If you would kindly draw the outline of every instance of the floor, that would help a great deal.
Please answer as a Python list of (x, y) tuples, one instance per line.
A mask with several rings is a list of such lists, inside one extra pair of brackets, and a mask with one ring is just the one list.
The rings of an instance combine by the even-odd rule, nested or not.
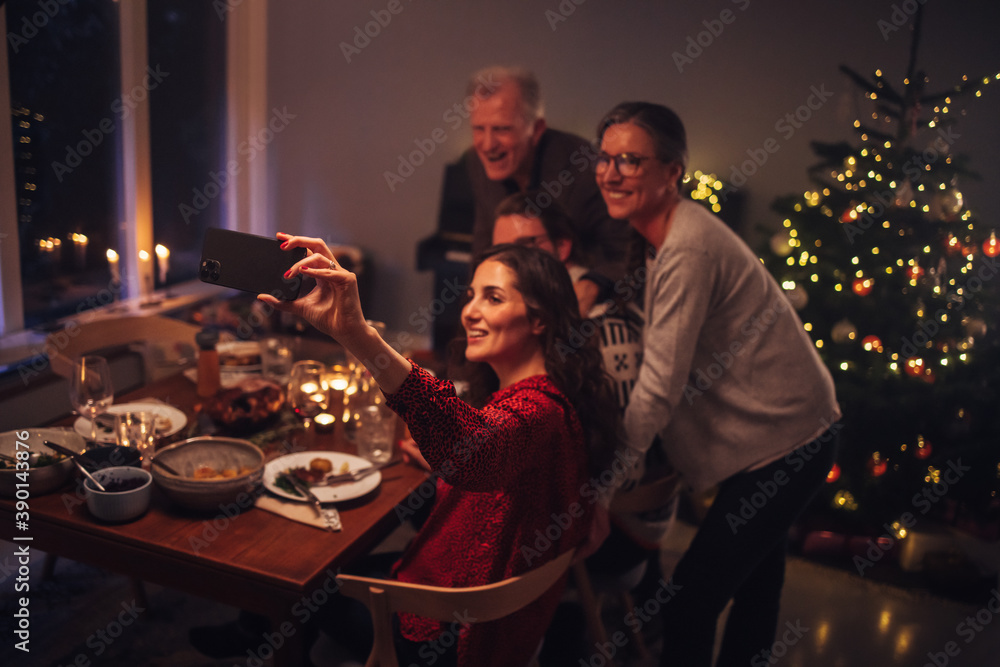
[[(962, 603), (873, 581), (850, 572), (791, 557), (788, 566), (778, 638), (770, 662), (763, 657), (750, 666), (781, 665), (788, 667), (853, 667), (875, 665), (986, 667), (1000, 664), (1000, 619), (993, 621), (1000, 609), (1000, 592), (993, 588), (994, 602)], [(30, 570), (30, 655), (16, 649), (12, 623), (18, 596), (18, 561), (14, 545), (0, 541), (0, 666), (61, 666), (78, 665), (202, 667), (268, 666), (251, 654), (216, 660), (200, 655), (187, 641), (188, 628), (222, 623), (235, 619), (238, 610), (147, 583), (148, 607), (137, 606), (131, 583), (125, 578), (61, 558), (50, 581), (40, 582), (43, 555), (32, 551)], [(666, 566), (694, 531), (681, 523), (664, 548)], [(558, 663), (602, 667), (608, 647), (595, 647), (588, 653)], [(313, 651), (316, 664), (357, 664), (338, 662), (336, 647), (324, 642)], [(614, 650), (619, 665), (641, 665), (630, 644)], [(623, 610), (608, 606), (605, 617), (610, 625), (623, 618)], [(660, 651), (654, 639), (652, 650)]]

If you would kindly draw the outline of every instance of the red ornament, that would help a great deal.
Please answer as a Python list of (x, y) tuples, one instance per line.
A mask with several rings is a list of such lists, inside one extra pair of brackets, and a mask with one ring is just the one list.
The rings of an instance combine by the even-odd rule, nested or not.
[(904, 363), (904, 369), (907, 375), (916, 378), (921, 379), (928, 383), (933, 383), (936, 379), (936, 375), (933, 369), (928, 366), (921, 357), (912, 357)]
[(963, 247), (959, 239), (952, 234), (948, 234), (945, 244), (945, 248), (949, 255), (959, 254), (963, 251)]
[(883, 347), (882, 342), (876, 335), (869, 335), (865, 337), (861, 341), (863, 348), (867, 351), (883, 352)]
[(931, 443), (923, 438), (923, 436), (918, 436), (916, 447), (914, 451), (914, 455), (917, 459), (924, 460), (931, 456), (932, 452), (932, 447)]
[(834, 463), (828, 474), (826, 478), (826, 483), (834, 483), (839, 479), (841, 475), (841, 471), (840, 466), (836, 463)]
[(922, 358), (916, 357), (912, 357), (904, 363), (904, 369), (906, 373), (912, 377), (922, 377), (924, 374), (924, 362)]
[(982, 246), (984, 255), (992, 258), (1000, 254), (1000, 245), (996, 238), (995, 232), (992, 232), (990, 238), (985, 241)]
[(885, 474), (888, 468), (888, 460), (882, 457), (879, 452), (875, 452), (869, 459), (867, 465), (869, 471), (874, 477), (879, 477)]
[(874, 283), (873, 278), (856, 278), (852, 284), (852, 289), (858, 296), (866, 296), (872, 292)]
[(852, 223), (857, 221), (859, 216), (858, 211), (856, 206), (844, 211), (840, 218), (841, 223)]

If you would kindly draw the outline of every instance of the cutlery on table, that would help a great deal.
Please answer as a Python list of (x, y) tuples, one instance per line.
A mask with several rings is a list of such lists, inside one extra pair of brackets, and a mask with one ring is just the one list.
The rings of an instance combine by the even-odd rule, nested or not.
[(183, 476), (172, 467), (166, 463), (160, 460), (155, 456), (150, 458), (151, 465), (155, 465), (160, 467), (167, 472), (176, 476), (180, 477)]
[(314, 485), (321, 486), (331, 486), (346, 483), (352, 483), (360, 480), (379, 470), (392, 466), (400, 462), (402, 459), (395, 459), (382, 463), (374, 464), (367, 467), (344, 473), (330, 475)]
[(59, 444), (44, 440), (44, 445), (71, 458), (77, 467), (95, 486), (99, 491), (106, 492), (106, 489), (91, 474), (80, 462), (81, 455)]
[(331, 532), (340, 531), (342, 527), (340, 516), (336, 508), (324, 508), (318, 498), (312, 492), (306, 484), (292, 475), (285, 476), (293, 486), (308, 499), (317, 515), (320, 518), (325, 522), (327, 530)]

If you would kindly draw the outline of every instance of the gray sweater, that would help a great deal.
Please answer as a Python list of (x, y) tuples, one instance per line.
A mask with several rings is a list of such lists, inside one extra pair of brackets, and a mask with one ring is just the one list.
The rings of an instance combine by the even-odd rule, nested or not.
[(626, 413), (625, 424), (630, 446), (645, 453), (658, 433), (670, 460), (693, 490), (701, 492), (735, 474), (776, 460), (820, 435), (840, 417), (832, 379), (784, 293), (749, 247), (723, 222), (695, 202), (683, 200), (678, 204), (667, 238), (649, 266), (646, 286), (644, 358)]

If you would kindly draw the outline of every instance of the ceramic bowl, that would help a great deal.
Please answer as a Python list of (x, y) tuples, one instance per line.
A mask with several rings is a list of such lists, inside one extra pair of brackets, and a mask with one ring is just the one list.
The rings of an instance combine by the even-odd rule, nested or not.
[[(259, 448), (247, 440), (209, 436), (204, 436), (185, 440), (157, 451), (153, 457), (152, 474), (155, 483), (172, 502), (183, 508), (206, 512), (218, 512), (235, 502), (242, 508), (248, 507), (260, 486), (263, 472), (264, 456)], [(179, 474), (173, 474), (156, 465), (157, 461), (163, 462)]]
[(131, 520), (140, 516), (149, 508), (152, 488), (152, 476), (146, 471), (132, 466), (113, 466), (96, 471), (92, 476), (108, 490), (102, 492), (96, 488), (91, 480), (85, 480), (84, 485), (88, 509), (98, 519), (108, 522), (122, 522)]
[(0, 434), (0, 453), (10, 456), (16, 456), (16, 451), (27, 451), (33, 454), (43, 454), (43, 459), (39, 461), (32, 458), (31, 463), (35, 466), (29, 468), (25, 476), (12, 465), (6, 462), (0, 472), (0, 497), (15, 497), (19, 489), (18, 484), (23, 483), (23, 478), (27, 477), (28, 491), (31, 496), (37, 496), (51, 492), (63, 486), (71, 477), (75, 467), (71, 459), (55, 452), (42, 444), (44, 440), (48, 440), (65, 446), (74, 451), (84, 451), (86, 444), (85, 439), (71, 429), (59, 428), (31, 428), (11, 431)]

